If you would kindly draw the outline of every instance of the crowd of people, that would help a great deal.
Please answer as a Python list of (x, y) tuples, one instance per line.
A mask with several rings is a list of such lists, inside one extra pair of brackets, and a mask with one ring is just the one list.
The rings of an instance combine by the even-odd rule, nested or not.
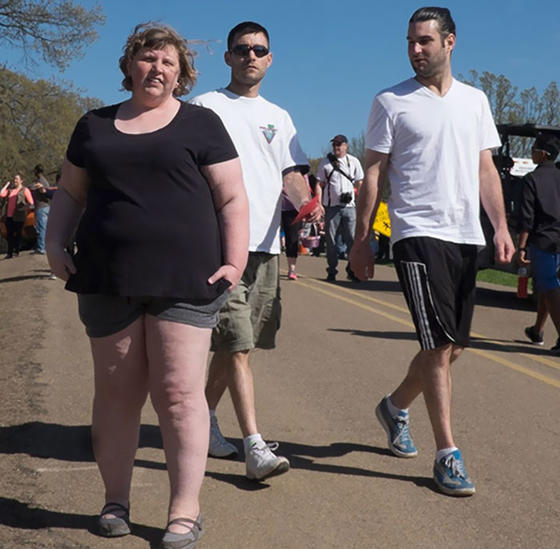
[[(409, 19), (407, 41), (414, 76), (375, 95), (367, 127), (365, 166), (348, 152), (348, 140), (342, 133), (331, 138), (332, 150), (312, 175), (289, 113), (260, 95), (260, 86), (272, 62), (269, 31), (256, 22), (242, 22), (230, 30), (224, 59), (230, 73), (229, 85), (180, 102), (195, 84), (196, 73), (186, 40), (170, 27), (156, 22), (138, 25), (127, 39), (119, 63), (128, 100), (86, 113), (76, 124), (54, 198), (40, 166), (35, 169), (36, 184), (25, 189), (20, 173), (1, 189), (0, 196), (7, 199), (8, 258), (20, 253), (21, 212), (35, 205), (38, 255), (46, 252), (53, 272), (77, 298), (79, 314), (91, 343), (94, 372), (92, 436), (95, 457), (105, 489), (104, 503), (97, 519), (98, 533), (109, 538), (130, 533), (130, 486), (139, 433), (141, 411), (149, 395), (159, 419), (170, 485), (168, 520), (160, 546), (167, 549), (194, 548), (204, 531), (199, 500), (207, 456), (228, 457), (240, 451), (220, 431), (216, 409), (228, 389), (243, 438), (246, 477), (260, 481), (289, 471), (289, 460), (278, 453), (278, 444), (267, 441), (257, 423), (251, 353), (256, 349), (274, 349), (281, 316), (279, 277), (280, 229), (283, 224), (289, 278), (294, 281), (300, 224), (292, 222), (308, 204), (303, 222), (315, 224), (324, 219), (328, 281), (336, 281), (341, 239), (349, 255), (346, 274), (355, 283), (373, 277), (375, 258), (371, 244), (372, 226), (387, 175), (391, 186), (390, 209), (394, 261), (420, 345), (402, 382), (377, 404), (376, 417), (387, 434), (389, 450), (398, 457), (413, 458), (419, 453), (410, 433), (409, 405), (423, 394), (436, 443), (432, 477), (442, 493), (468, 497), (476, 492), (453, 434), (451, 419), (451, 366), (468, 344), (474, 304), (477, 246), (485, 244), (478, 215), (480, 201), (493, 224), (497, 261), (508, 263), (516, 252), (507, 227), (500, 179), (490, 152), (501, 144), (485, 94), (453, 78), (450, 60), (456, 44), (455, 24), (447, 8), (420, 8)], [(526, 188), (519, 261), (528, 261), (526, 243), (536, 272), (537, 287), (559, 332), (560, 176), (549, 166), (560, 148), (556, 141), (540, 139), (533, 150), (539, 166)], [(530, 327), (530, 339), (542, 338), (540, 327)], [(76, 253), (67, 247), (75, 239)]]

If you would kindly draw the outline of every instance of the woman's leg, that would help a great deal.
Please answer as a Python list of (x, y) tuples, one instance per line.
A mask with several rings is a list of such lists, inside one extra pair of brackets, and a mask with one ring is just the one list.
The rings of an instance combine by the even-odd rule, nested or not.
[[(196, 519), (199, 513), (199, 494), (205, 472), (209, 439), (209, 418), (208, 407), (204, 392), (206, 366), (210, 342), (211, 330), (169, 321), (146, 315), (145, 320), (146, 337), (150, 376), (150, 393), (153, 405), (158, 415), (165, 453), (170, 484), (169, 520), (181, 517)], [(171, 530), (178, 533), (188, 531), (189, 527), (174, 525)]]
[(119, 503), (128, 507), (130, 487), (134, 460), (138, 442), (141, 411), (146, 399), (148, 390), (148, 370), (144, 334), (144, 324), (142, 317), (114, 335), (90, 339), (95, 371), (95, 394), (93, 406), (92, 438), (95, 457), (105, 486), (105, 501)]
[(14, 225), (13, 218), (7, 216), (5, 220), (6, 230), (6, 235), (8, 246), (7, 257), (12, 257), (14, 248), (14, 235), (15, 237), (14, 229)]
[(24, 222), (17, 222), (13, 221), (14, 229), (14, 244), (13, 253), (17, 255), (20, 252)]

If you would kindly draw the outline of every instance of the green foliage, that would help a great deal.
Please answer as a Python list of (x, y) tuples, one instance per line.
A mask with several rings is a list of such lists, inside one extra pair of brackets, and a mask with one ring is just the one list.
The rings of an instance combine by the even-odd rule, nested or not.
[(47, 174), (54, 174), (59, 170), (65, 155), (66, 148), (73, 129), (80, 116), (87, 110), (101, 106), (100, 100), (83, 97), (69, 86), (65, 88), (52, 82), (44, 80), (33, 81), (22, 75), (5, 69), (0, 69), (0, 181), (5, 181), (13, 176), (15, 171), (23, 171), (26, 183), (32, 182), (32, 168), (37, 164), (42, 164)]
[[(472, 69), (467, 77), (459, 73), (459, 80), (478, 88), (485, 92), (489, 100), (493, 115), (496, 123), (516, 123), (520, 124), (531, 123), (553, 126), (560, 126), (560, 93), (556, 81), (550, 82), (540, 95), (534, 86), (519, 92), (517, 87), (513, 85), (509, 79), (502, 74), (498, 75), (485, 71), (481, 74)], [(529, 157), (531, 144), (528, 140), (520, 138), (512, 138), (510, 142), (513, 156)]]
[(82, 56), (84, 48), (97, 38), (96, 26), (104, 23), (105, 17), (102, 12), (102, 8), (98, 5), (89, 10), (71, 0), (0, 0), (0, 45), (15, 47), (22, 50), (26, 61), (33, 61), (33, 54), (39, 54), (45, 62), (62, 70), (67, 67), (71, 59)]

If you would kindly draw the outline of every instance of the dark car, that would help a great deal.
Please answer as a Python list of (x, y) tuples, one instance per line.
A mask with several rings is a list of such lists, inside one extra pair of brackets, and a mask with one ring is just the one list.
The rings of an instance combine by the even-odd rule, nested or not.
[[(503, 145), (496, 152), (493, 157), (501, 179), (508, 227), (514, 243), (517, 243), (519, 215), (523, 185), (523, 170), (515, 171), (516, 163), (511, 154), (513, 138), (534, 140), (538, 135), (549, 134), (560, 136), (560, 127), (545, 126), (528, 123), (526, 124), (498, 124), (497, 128)], [(503, 265), (496, 264), (494, 260), (493, 229), (489, 219), (481, 206), (481, 222), (487, 244), (481, 251), (479, 255), (479, 269), (494, 268), (511, 272), (517, 272), (517, 265), (514, 260), (511, 264)]]

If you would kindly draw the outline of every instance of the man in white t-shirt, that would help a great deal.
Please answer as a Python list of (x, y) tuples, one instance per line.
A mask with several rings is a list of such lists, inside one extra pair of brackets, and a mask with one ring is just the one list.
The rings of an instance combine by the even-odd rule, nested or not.
[(433, 471), (435, 484), (447, 495), (466, 496), (474, 494), (475, 488), (465, 469), (461, 453), (455, 445), (451, 424), (451, 387), (450, 366), (468, 343), (474, 303), (477, 247), (485, 243), (479, 220), (479, 200), (483, 205), (495, 231), (496, 260), (506, 263), (512, 259), (514, 248), (507, 228), (500, 179), (492, 161), (491, 149), (501, 145), (486, 97), (481, 91), (456, 81), (451, 74), (451, 55), (456, 43), (455, 25), (447, 8), (420, 8), (411, 17), (407, 34), (409, 60), (417, 76), (378, 94), (373, 101), (366, 137), (366, 174), (358, 199), (357, 226), (350, 262), (355, 275), (364, 280), (373, 276), (374, 258), (368, 241), (371, 221), (379, 202), (381, 185), (387, 171), (391, 187), (389, 204), (394, 258), (400, 282), (413, 318), (421, 350), (414, 358), (402, 383), (376, 406), (376, 416), (388, 434), (389, 449), (399, 457), (414, 457), (418, 453), (409, 432), (408, 407), (423, 392), (437, 448)]
[[(234, 143), (240, 157), (250, 210), (250, 239), (248, 264), (239, 284), (230, 294), (227, 303), (220, 313), (220, 321), (212, 336), (213, 357), (210, 365), (206, 391), (211, 417), (209, 455), (223, 457), (237, 453), (237, 448), (222, 437), (214, 410), (228, 386), (243, 436), (246, 461), (246, 473), (249, 478), (260, 480), (289, 471), (289, 460), (272, 453), (277, 445), (265, 443), (257, 429), (252, 370), (249, 365), (249, 351), (255, 348), (270, 349), (275, 347), (275, 335), (280, 323), (280, 302), (278, 260), (280, 252), (281, 195), (283, 191), (297, 209), (310, 200), (309, 188), (303, 176), (308, 170), (308, 161), (299, 144), (296, 130), (288, 113), (259, 95), (260, 84), (273, 59), (269, 49), (269, 35), (265, 28), (255, 22), (243, 22), (229, 32), (225, 62), (231, 69), (231, 81), (227, 87), (195, 97), (191, 102), (212, 109), (220, 116)], [(316, 220), (323, 214), (320, 205), (306, 219), (310, 221)]]
[[(355, 190), (359, 190), (363, 177), (363, 169), (358, 159), (348, 153), (348, 142), (346, 136), (340, 134), (331, 139), (333, 151), (323, 158), (318, 167), (316, 173), (317, 182), (316, 192), (325, 210), (325, 222), (327, 262), (327, 281), (334, 282), (336, 278), (338, 261), (338, 253), (336, 247), (336, 236), (339, 230), (347, 250), (352, 248), (356, 223)], [(350, 280), (359, 281), (347, 266), (347, 275)]]

